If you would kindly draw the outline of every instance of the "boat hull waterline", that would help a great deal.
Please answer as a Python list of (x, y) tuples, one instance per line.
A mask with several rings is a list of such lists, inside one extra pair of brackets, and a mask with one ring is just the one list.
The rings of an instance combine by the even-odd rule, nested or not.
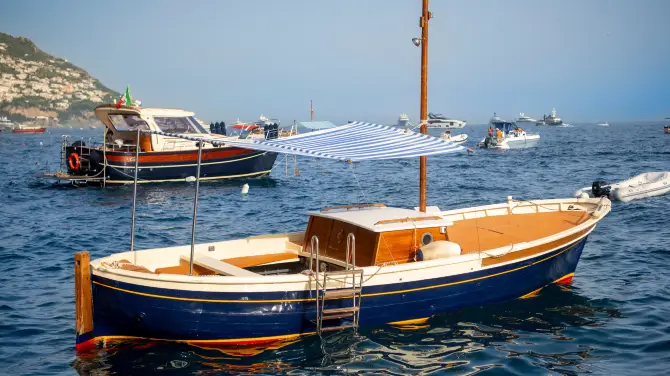
[[(269, 174), (277, 157), (276, 153), (237, 148), (211, 148), (203, 150), (201, 173), (201, 180), (209, 180), (263, 176)], [(138, 168), (138, 183), (147, 183), (184, 181), (195, 176), (197, 172), (197, 150), (140, 153)], [(106, 168), (106, 184), (128, 184), (134, 182), (135, 152), (107, 152), (106, 154), (107, 163)], [(104, 165), (104, 156), (101, 150), (91, 148), (87, 157), (90, 161), (91, 167), (87, 176), (80, 176), (75, 172), (70, 172), (70, 179), (63, 177), (53, 177), (58, 179), (69, 180), (84, 180), (91, 177), (96, 178), (101, 177)], [(80, 147), (69, 147), (74, 151), (83, 154)]]
[[(159, 275), (102, 267), (103, 262), (133, 257), (133, 253), (128, 252), (92, 261), (92, 286), (93, 330), (77, 336), (77, 349), (84, 350), (103, 340), (141, 339), (179, 341), (203, 345), (248, 345), (269, 343), (315, 333), (316, 305), (312, 279), (303, 274), (254, 277), (192, 277), (184, 275)], [(601, 218), (609, 212), (609, 199), (571, 199), (575, 204), (600, 202), (594, 214), (571, 230), (548, 236), (537, 241), (515, 244), (503, 251), (461, 255), (454, 259), (441, 259), (396, 265), (364, 267), (360, 324), (368, 326), (426, 319), (436, 314), (452, 312), (467, 307), (494, 303), (527, 296), (552, 283), (570, 283), (588, 236)], [(351, 295), (326, 300), (326, 308), (342, 308), (352, 306)], [(507, 257), (509, 252), (522, 252), (520, 256)], [(550, 205), (560, 200), (544, 200)], [(538, 214), (543, 201), (537, 201)], [(205, 250), (211, 245), (202, 244)], [(145, 251), (139, 251), (137, 258)]]

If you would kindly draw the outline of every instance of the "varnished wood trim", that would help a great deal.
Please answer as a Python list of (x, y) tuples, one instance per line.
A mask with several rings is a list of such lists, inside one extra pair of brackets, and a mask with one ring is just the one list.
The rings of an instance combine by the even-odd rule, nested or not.
[(489, 257), (482, 259), (482, 267), (490, 266), (536, 255), (564, 245), (566, 245), (591, 231), (596, 226), (593, 225), (572, 235), (550, 242), (542, 244), (538, 246), (519, 251), (514, 251), (499, 257)]
[(294, 259), (297, 261), (299, 256), (296, 253), (286, 252), (285, 253), (267, 254), (262, 255), (246, 256), (239, 257), (233, 258), (222, 259), (222, 261), (237, 267), (242, 268), (252, 267), (279, 261), (286, 261)]
[(92, 306), (92, 290), (91, 286), (90, 257), (88, 251), (75, 253), (75, 290), (76, 312), (76, 334), (81, 335), (93, 331)]

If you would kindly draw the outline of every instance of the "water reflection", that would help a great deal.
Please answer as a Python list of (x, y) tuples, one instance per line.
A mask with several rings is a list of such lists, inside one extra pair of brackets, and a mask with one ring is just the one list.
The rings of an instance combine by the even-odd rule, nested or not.
[(593, 367), (592, 360), (600, 357), (597, 353), (598, 341), (575, 340), (575, 332), (607, 325), (610, 320), (621, 316), (618, 310), (607, 303), (590, 300), (571, 287), (550, 286), (536, 297), (483, 307), (471, 307), (458, 312), (434, 317), (424, 325), (400, 326), (387, 325), (362, 329), (359, 335), (348, 332), (330, 334), (322, 340), (317, 336), (307, 337), (299, 341), (277, 344), (269, 348), (209, 348), (169, 343), (127, 342), (79, 356), (72, 366), (82, 375), (97, 374), (155, 374), (176, 371), (180, 374), (343, 374), (350, 373), (363, 374), (408, 375), (441, 373), (447, 371), (472, 374), (495, 368), (502, 368), (509, 372), (524, 374), (550, 371), (565, 374), (576, 374), (587, 372)]

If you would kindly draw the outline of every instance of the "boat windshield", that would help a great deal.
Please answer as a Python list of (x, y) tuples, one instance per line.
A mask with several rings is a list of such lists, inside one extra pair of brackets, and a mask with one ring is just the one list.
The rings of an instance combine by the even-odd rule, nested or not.
[(205, 129), (192, 117), (163, 117), (155, 116), (154, 120), (162, 132), (171, 133), (186, 134), (191, 133), (200, 134), (207, 133)]
[(133, 114), (110, 114), (109, 119), (113, 126), (117, 131), (136, 131), (138, 128), (144, 130), (149, 130), (147, 123), (141, 119), (139, 115)]

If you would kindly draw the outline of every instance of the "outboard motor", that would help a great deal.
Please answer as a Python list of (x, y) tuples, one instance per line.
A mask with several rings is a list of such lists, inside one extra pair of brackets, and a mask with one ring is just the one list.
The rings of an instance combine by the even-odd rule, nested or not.
[(592, 184), (592, 193), (594, 197), (609, 197), (611, 191), (611, 187), (608, 183), (604, 181), (598, 180), (599, 181), (594, 181)]
[(219, 134), (224, 135), (224, 136), (227, 135), (226, 126), (225, 122), (222, 121), (220, 124)]
[(210, 133), (214, 134), (216, 133), (215, 130), (215, 125), (214, 123), (210, 123), (209, 130), (210, 128)]

